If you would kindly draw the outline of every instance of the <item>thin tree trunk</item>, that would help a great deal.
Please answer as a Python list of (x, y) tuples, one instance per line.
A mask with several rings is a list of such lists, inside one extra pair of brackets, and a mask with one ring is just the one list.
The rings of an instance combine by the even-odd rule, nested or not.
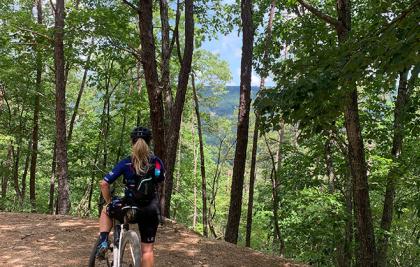
[(185, 0), (185, 44), (182, 64), (178, 78), (177, 92), (176, 94), (175, 103), (172, 109), (171, 116), (171, 120), (167, 138), (166, 163), (167, 167), (165, 187), (165, 201), (164, 214), (168, 217), (170, 217), (170, 204), (173, 186), (173, 171), (176, 160), (176, 154), (180, 132), (181, 119), (184, 106), (189, 77), (191, 71), (192, 57), (194, 46), (194, 13), (193, 0)]
[(210, 186), (211, 189), (209, 203), (209, 208), (208, 210), (209, 218), (208, 220), (209, 226), (215, 238), (217, 238), (217, 236), (212, 223), (216, 213), (216, 200), (218, 179), (220, 175), (222, 166), (221, 167), (222, 163), (221, 156), (222, 148), (224, 141), (224, 137), (222, 140), (221, 138), (218, 148), (218, 154), (216, 164), (216, 169), (213, 176), (212, 182)]
[(8, 148), (7, 159), (4, 163), (2, 163), (6, 171), (4, 172), (2, 182), (2, 198), (5, 199), (7, 194), (7, 191), (9, 176), (11, 172), (13, 157), (13, 147), (11, 143)]
[(56, 123), (57, 163), (58, 189), (59, 196), (58, 201), (58, 214), (67, 214), (70, 210), (70, 196), (68, 180), (67, 159), (66, 134), (66, 114), (65, 85), (65, 70), (63, 38), (64, 36), (64, 17), (65, 13), (64, 0), (56, 0), (55, 11), (55, 40), (54, 51), (55, 73), (56, 95)]
[(201, 179), (202, 195), (202, 209), (203, 231), (203, 236), (208, 237), (208, 227), (207, 210), (207, 194), (206, 183), (207, 185), (206, 178), (205, 166), (204, 145), (201, 124), (201, 118), (200, 114), (198, 98), (195, 86), (195, 82), (194, 75), (191, 75), (192, 86), (195, 104), (195, 111), (197, 119), (197, 124), (199, 140), (200, 158), (201, 166), (200, 171), (201, 169), (201, 173), (202, 181)]
[(91, 58), (91, 52), (90, 52), (86, 61), (85, 66), (84, 72), (82, 80), (78, 94), (75, 105), (73, 113), (71, 119), (70, 123), (68, 136), (67, 139), (67, 143), (70, 143), (73, 132), (73, 130), (80, 103), (85, 86), (87, 78), (88, 71)]
[(346, 174), (347, 179), (346, 186), (345, 199), (346, 211), (348, 215), (348, 218), (346, 219), (345, 234), (345, 238), (343, 246), (343, 261), (341, 266), (343, 267), (347, 267), (351, 266), (352, 258), (352, 246), (354, 222), (353, 219), (354, 218), (353, 213), (353, 201), (352, 194), (353, 190), (351, 180)]
[(256, 156), (258, 144), (258, 136), (259, 118), (257, 114), (256, 115), (254, 129), (253, 138), (253, 142), (251, 158), (251, 163), (249, 191), (248, 202), (247, 218), (246, 233), (246, 247), (251, 247), (251, 235), (252, 229), (253, 209), (254, 187), (256, 176)]
[(327, 173), (328, 181), (329, 192), (332, 193), (335, 191), (335, 180), (336, 180), (333, 166), (332, 153), (331, 149), (332, 143), (331, 145), (331, 140), (330, 136), (328, 136), (324, 146), (324, 153), (326, 168)]
[[(100, 148), (100, 144), (99, 142), (96, 148), (94, 159), (93, 168), (91, 178), (91, 186), (89, 194), (88, 207), (89, 212), (91, 211), (91, 207), (92, 197), (94, 185), (95, 178), (97, 175), (96, 164), (97, 166), (99, 156)], [(101, 202), (102, 198), (103, 198), (101, 193), (99, 198), (98, 207), (98, 215), (99, 217), (103, 208), (103, 202)], [(100, 132), (99, 135), (100, 136), (101, 136)]]
[(121, 157), (121, 153), (123, 146), (123, 142), (125, 138), (125, 132), (127, 120), (128, 106), (128, 102), (126, 98), (125, 101), (123, 112), (123, 122), (121, 127), (121, 131), (119, 144), (118, 149), (116, 156), (116, 161), (115, 159), (116, 164), (118, 163)]
[[(394, 112), (394, 117), (393, 128), (394, 132), (393, 137), (393, 142), (391, 154), (393, 162), (398, 162), (402, 151), (404, 135), (404, 117), (406, 116), (407, 106), (410, 97), (411, 87), (414, 85), (419, 73), (420, 65), (417, 65), (412, 72), (410, 82), (407, 81), (408, 74), (409, 70), (407, 69), (400, 73), (398, 91)], [(381, 222), (381, 228), (383, 233), (378, 242), (378, 266), (387, 266), (387, 256), (388, 244), (393, 216), (395, 194), (397, 185), (397, 179), (401, 176), (400, 167), (396, 165), (390, 168), (388, 175)]]
[[(246, 246), (249, 247), (251, 246), (252, 216), (253, 214), (253, 207), (254, 187), (256, 176), (256, 155), (258, 144), (258, 137), (259, 117), (257, 113), (255, 113), (255, 120), (252, 151), (251, 160), (250, 182), (249, 186), (248, 207), (247, 214), (246, 237)], [(265, 67), (267, 63), (268, 57), (268, 48), (271, 41), (272, 30), (272, 26), (275, 13), (276, 0), (272, 0), (269, 13), (269, 18), (267, 27), (266, 31), (265, 46), (262, 65)], [(260, 90), (263, 90), (265, 86), (265, 79), (268, 73), (264, 70), (261, 76), (260, 85)]]
[(168, 8), (168, 4), (167, 0), (160, 0), (160, 13), (162, 29), (161, 28), (162, 41), (161, 39), (162, 44), (161, 57), (161, 84), (163, 92), (164, 101), (165, 109), (165, 124), (168, 128), (171, 118), (172, 104), (172, 94), (170, 84), (170, 60), (171, 52), (169, 34), (170, 27), (169, 24)]
[[(92, 173), (91, 184), (92, 184), (95, 176), (97, 165), (99, 160), (100, 150), (101, 144), (104, 144), (102, 152), (102, 169), (106, 169), (106, 141), (105, 141), (107, 134), (107, 128), (109, 112), (109, 106), (110, 94), (109, 92), (110, 76), (107, 76), (106, 80), (104, 101), (103, 108), (101, 116), (100, 127), (98, 135), (99, 142), (96, 149), (95, 156), (94, 165), (94, 169)], [(100, 215), (103, 208), (104, 200), (101, 192), (99, 196), (98, 207), (98, 214)], [(90, 207), (91, 199), (88, 204), (88, 210)]]
[(109, 132), (110, 126), (110, 103), (111, 93), (109, 93), (109, 86), (111, 78), (112, 77), (108, 77), (108, 82), (106, 86), (106, 100), (105, 98), (106, 106), (106, 112), (103, 130), (102, 132), (103, 136), (102, 142), (103, 144), (103, 162), (102, 166), (104, 170), (107, 168), (108, 158), (108, 144), (107, 146)]
[[(36, 181), (36, 170), (38, 150), (39, 123), (40, 103), (40, 96), (42, 93), (42, 75), (43, 65), (41, 52), (39, 47), (37, 47), (36, 56), (36, 89), (34, 101), (34, 111), (33, 122), (32, 141), (31, 161), (30, 174), (30, 200), (32, 211), (36, 211), (36, 189), (35, 185)], [(43, 21), (42, 4), (42, 0), (37, 0), (37, 24), (42, 25)]]
[(254, 28), (252, 18), (252, 0), (241, 0), (241, 11), (243, 39), (241, 66), (240, 96), (238, 117), (237, 134), (237, 140), (232, 177), (231, 195), (229, 208), (229, 212), (225, 235), (225, 241), (232, 243), (237, 243), (240, 218), (241, 216), (244, 175), (248, 137), (249, 119), (251, 82), (252, 64), (252, 59), (254, 32)]
[[(13, 151), (15, 150), (13, 148), (12, 153), (14, 158), (13, 178), (14, 189), (15, 189), (17, 199), (19, 199), (19, 201), (22, 201), (21, 192), (20, 193), (19, 182), (19, 166), (21, 150), (21, 146), (19, 145), (18, 146), (15, 154)], [(22, 143), (20, 141), (19, 139), (19, 144)]]
[(48, 204), (50, 214), (53, 214), (54, 208), (54, 201), (55, 187), (56, 169), (56, 150), (57, 146), (55, 141), (54, 143), (53, 150), (53, 156), (51, 166), (50, 188), (49, 193), (49, 206)]
[(27, 154), (26, 156), (24, 170), (21, 181), (21, 188), (22, 200), (26, 199), (25, 198), (26, 190), (26, 180), (29, 167), (30, 160), (31, 158), (31, 154), (32, 140), (30, 140), (28, 144)]
[(284, 138), (284, 122), (282, 121), (280, 125), (278, 147), (276, 154), (276, 159), (274, 156), (270, 148), (270, 146), (264, 134), (264, 138), (272, 161), (272, 170), (270, 175), (270, 179), (272, 184), (273, 215), (274, 235), (274, 244), (279, 247), (280, 256), (284, 255), (285, 245), (280, 231), (278, 213), (280, 199), (279, 198), (278, 192), (280, 189), (279, 170), (280, 172), (282, 161), (282, 155), (281, 151)]
[(195, 134), (195, 128), (194, 117), (192, 118), (191, 127), (192, 140), (193, 154), (193, 188), (194, 204), (193, 211), (194, 209), (193, 216), (193, 228), (195, 231), (197, 220), (197, 172), (197, 155), (196, 151)]
[[(177, 171), (175, 177), (176, 181), (175, 182), (175, 192), (180, 192), (181, 174), (181, 168), (182, 156), (181, 152), (182, 144), (182, 135), (180, 135), (178, 149), (178, 154), (177, 159), (178, 163), (177, 164), (178, 166)], [(173, 217), (175, 221), (176, 219), (176, 217), (177, 211), (179, 207), (179, 203), (176, 203), (174, 208), (173, 211)], [(181, 121), (181, 126), (182, 124), (182, 119)]]

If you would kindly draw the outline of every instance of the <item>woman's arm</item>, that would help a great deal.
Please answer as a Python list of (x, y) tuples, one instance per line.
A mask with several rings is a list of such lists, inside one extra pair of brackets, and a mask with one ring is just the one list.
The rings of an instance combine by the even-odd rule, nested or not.
[(125, 165), (130, 162), (126, 159), (125, 159), (121, 161), (112, 169), (112, 171), (105, 175), (103, 179), (100, 183), (100, 187), (102, 194), (103, 197), (107, 204), (111, 202), (111, 198), (110, 185), (111, 184), (122, 174), (125, 166)]
[(101, 189), (102, 195), (106, 203), (107, 204), (111, 202), (111, 199), (110, 186), (108, 182), (104, 180), (103, 179), (100, 183), (100, 187)]

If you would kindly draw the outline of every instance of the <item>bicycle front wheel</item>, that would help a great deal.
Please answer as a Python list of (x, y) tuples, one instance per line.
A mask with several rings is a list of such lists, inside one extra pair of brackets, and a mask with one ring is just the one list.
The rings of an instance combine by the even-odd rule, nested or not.
[(97, 247), (99, 244), (100, 240), (101, 239), (97, 238), (92, 249), (89, 260), (88, 267), (112, 267), (112, 255), (111, 251), (107, 251), (105, 254), (105, 258), (101, 259), (99, 259), (96, 257), (96, 253)]
[(120, 267), (140, 267), (140, 262), (141, 258), (140, 251), (141, 251), (139, 238), (136, 232), (131, 230), (124, 232), (121, 242), (120, 259)]

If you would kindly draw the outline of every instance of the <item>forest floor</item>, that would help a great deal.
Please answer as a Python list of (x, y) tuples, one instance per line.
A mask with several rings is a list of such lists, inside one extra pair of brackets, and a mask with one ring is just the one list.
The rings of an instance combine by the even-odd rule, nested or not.
[[(97, 221), (93, 219), (83, 219), (78, 217), (20, 213), (10, 213), (0, 212), (0, 266), (86, 266), (93, 243), (97, 236)], [(304, 266), (282, 258), (261, 253), (248, 248), (241, 247), (219, 240), (205, 238), (179, 224), (168, 221), (158, 229), (155, 251), (156, 266), (230, 266), (234, 267), (243, 266)]]

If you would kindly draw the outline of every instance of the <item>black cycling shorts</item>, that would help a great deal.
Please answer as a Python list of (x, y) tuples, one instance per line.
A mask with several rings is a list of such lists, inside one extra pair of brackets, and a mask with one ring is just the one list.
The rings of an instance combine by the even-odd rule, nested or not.
[(140, 207), (140, 210), (137, 217), (137, 221), (142, 243), (154, 243), (155, 241), (156, 234), (159, 223), (159, 202), (156, 197), (151, 203), (144, 207)]

